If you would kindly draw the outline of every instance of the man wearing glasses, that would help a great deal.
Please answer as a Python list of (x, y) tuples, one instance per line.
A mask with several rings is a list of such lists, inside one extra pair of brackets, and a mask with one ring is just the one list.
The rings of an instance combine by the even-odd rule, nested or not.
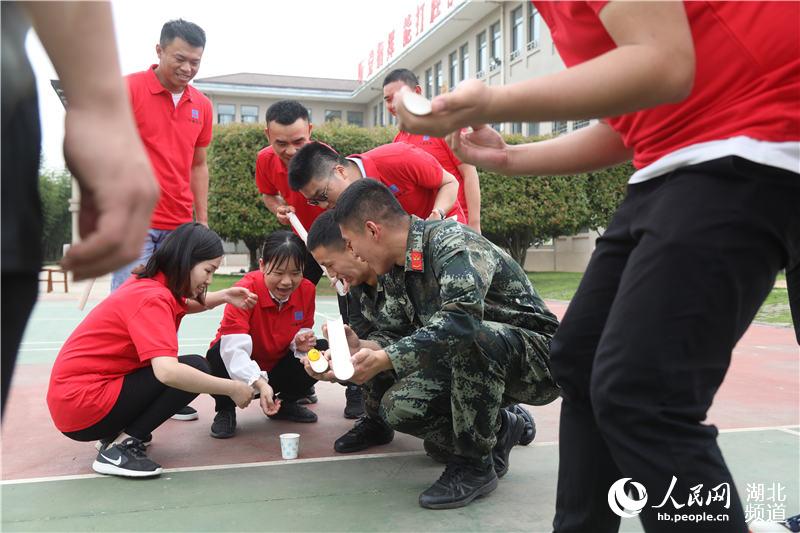
[(454, 216), (458, 222), (466, 223), (466, 219), (457, 198), (458, 182), (454, 176), (442, 168), (435, 158), (416, 147), (403, 143), (386, 144), (361, 154), (355, 154), (345, 158), (323, 143), (311, 142), (296, 153), (289, 166), (289, 184), (292, 189), (302, 194), (310, 205), (328, 209), (334, 207), (339, 196), (349, 185), (362, 178), (372, 178), (386, 185), (406, 212), (424, 219), (438, 220)]

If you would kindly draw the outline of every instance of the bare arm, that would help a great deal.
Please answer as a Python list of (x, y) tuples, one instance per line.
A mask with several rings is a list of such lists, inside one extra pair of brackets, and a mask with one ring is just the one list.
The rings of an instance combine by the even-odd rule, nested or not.
[(205, 297), (205, 305), (195, 300), (188, 300), (187, 305), (187, 314), (196, 313), (212, 309), (223, 304), (230, 304), (242, 309), (251, 309), (257, 302), (257, 295), (242, 287), (234, 286), (223, 290), (207, 293)]
[(457, 199), (458, 189), (458, 182), (456, 178), (446, 170), (442, 169), (442, 180), (435, 199), (431, 217), (437, 221), (440, 217), (438, 210), (445, 214), (449, 213), (452, 209)]
[(481, 231), (480, 221), (481, 219), (481, 196), (479, 176), (476, 167), (467, 163), (462, 163), (458, 168), (463, 178), (464, 193), (468, 212), (468, 225), (480, 234)]
[(194, 200), (194, 206), (196, 222), (208, 226), (208, 212), (207, 208), (208, 202), (209, 174), (207, 163), (207, 147), (196, 147), (194, 153), (191, 170), (190, 185)]
[(288, 205), (281, 195), (274, 195), (262, 194), (262, 200), (269, 211), (276, 215), (276, 217), (281, 224), (287, 225), (290, 223), (287, 214), (289, 212), (295, 212), (294, 207)]
[(79, 229), (83, 241), (73, 245), (62, 261), (64, 267), (73, 271), (76, 280), (99, 276), (133, 261), (139, 254), (159, 192), (148, 158), (138, 135), (119, 65), (110, 7), (107, 2), (26, 2), (20, 4), (28, 15), (58, 74), (68, 102), (65, 123), (64, 153), (66, 164), (80, 185), (81, 193)]
[(678, 102), (689, 96), (693, 83), (695, 64), (693, 41), (682, 2), (610, 2), (599, 14), (602, 23), (617, 45), (614, 49), (581, 64), (553, 74), (509, 85), (489, 87), (478, 81), (466, 81), (453, 92), (436, 97), (432, 102), (433, 114), (415, 117), (404, 109), (400, 98), (395, 105), (403, 130), (441, 136), (462, 127), (493, 122), (565, 120), (615, 116), (666, 103)]

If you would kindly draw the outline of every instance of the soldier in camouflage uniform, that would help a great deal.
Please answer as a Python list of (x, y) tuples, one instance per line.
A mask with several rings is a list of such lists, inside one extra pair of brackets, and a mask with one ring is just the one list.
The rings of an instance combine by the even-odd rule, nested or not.
[(453, 221), (425, 222), (404, 212), (389, 189), (375, 180), (361, 180), (343, 191), (333, 215), (352, 251), (381, 275), (387, 303), (400, 310), (415, 327), (412, 333), (381, 349), (363, 347), (352, 356), (356, 371), (352, 381), (363, 382), (382, 371), (394, 369), (399, 381), (386, 392), (381, 404), (382, 415), (395, 429), (421, 437), (453, 452), (440, 479), (420, 495), (420, 505), (430, 508), (458, 508), (496, 489), (498, 475), (507, 472), (509, 452), (524, 430), (524, 421), (502, 406), (520, 402), (541, 406), (554, 400), (559, 394), (550, 372), (549, 342), (559, 323), (553, 314), (548, 310), (523, 271), (511, 257), (484, 238)]

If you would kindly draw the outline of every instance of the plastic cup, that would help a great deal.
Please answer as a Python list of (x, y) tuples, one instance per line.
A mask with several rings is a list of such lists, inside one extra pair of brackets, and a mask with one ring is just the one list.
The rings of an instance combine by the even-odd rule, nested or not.
[(300, 436), (298, 433), (288, 433), (280, 435), (280, 439), (282, 458), (285, 459), (295, 459), (299, 456)]

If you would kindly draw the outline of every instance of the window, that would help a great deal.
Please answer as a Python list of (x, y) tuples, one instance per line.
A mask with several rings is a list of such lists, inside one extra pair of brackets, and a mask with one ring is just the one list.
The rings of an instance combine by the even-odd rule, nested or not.
[(435, 81), (434, 90), (434, 95), (438, 95), (441, 93), (444, 86), (442, 63), (441, 61), (434, 64), (434, 83)]
[(514, 122), (512, 123), (511, 124), (511, 133), (514, 134), (522, 134), (522, 123), (520, 122)]
[(246, 123), (254, 123), (258, 122), (258, 112), (259, 110), (258, 106), (246, 105), (240, 105), (241, 122)]
[(379, 125), (382, 127), (386, 125), (384, 114), (384, 112), (385, 106), (381, 104), (378, 104), (379, 112)]
[(217, 104), (217, 122), (220, 124), (226, 124), (234, 122), (235, 118), (235, 105), (231, 104)]
[(469, 66), (469, 59), (468, 42), (460, 47), (460, 81), (466, 79), (470, 77)]
[(521, 51), (523, 35), (523, 22), (522, 5), (511, 12), (511, 25), (512, 29), (511, 40), (511, 47), (512, 51), (510, 56), (512, 60), (519, 56)]
[(378, 110), (379, 106), (382, 107), (382, 103), (378, 104), (376, 104), (373, 108), (373, 127), (377, 127), (378, 125)]
[(539, 136), (540, 134), (540, 130), (539, 123), (528, 122), (527, 127), (527, 135), (530, 136)]
[(498, 21), (490, 27), (491, 43), (491, 59), (490, 70), (494, 70), (500, 66), (503, 52), (502, 49), (502, 41), (500, 27), (500, 22)]
[(527, 49), (531, 50), (539, 48), (540, 36), (540, 22), (541, 18), (539, 13), (532, 3), (528, 3), (528, 17), (529, 21), (528, 32), (528, 40)]
[(308, 121), (309, 123), (313, 123), (312, 116), (312, 109), (310, 108), (306, 108), (306, 109), (308, 113)]
[(425, 94), (426, 98), (431, 99), (433, 92), (433, 80), (432, 69), (427, 69), (425, 72)]
[(485, 31), (478, 34), (476, 42), (477, 53), (476, 64), (476, 77), (481, 79), (485, 74), (485, 70), (487, 67), (487, 48), (486, 33)]
[(361, 127), (364, 127), (363, 112), (359, 111), (347, 111), (347, 123)]
[(583, 120), (576, 120), (573, 125), (573, 130), (575, 130), (583, 128), (589, 125), (590, 121), (585, 119)]
[(502, 133), (503, 128), (501, 123), (493, 123), (489, 125), (495, 130)]
[(563, 134), (567, 132), (567, 121), (554, 121), (552, 124), (552, 135), (559, 135)]
[(458, 54), (454, 50), (449, 56), (449, 78), (448, 82), (449, 90), (451, 90), (457, 85), (458, 81)]
[(325, 109), (325, 122), (331, 122), (336, 120), (341, 121), (342, 119), (342, 112), (339, 110), (331, 110)]

